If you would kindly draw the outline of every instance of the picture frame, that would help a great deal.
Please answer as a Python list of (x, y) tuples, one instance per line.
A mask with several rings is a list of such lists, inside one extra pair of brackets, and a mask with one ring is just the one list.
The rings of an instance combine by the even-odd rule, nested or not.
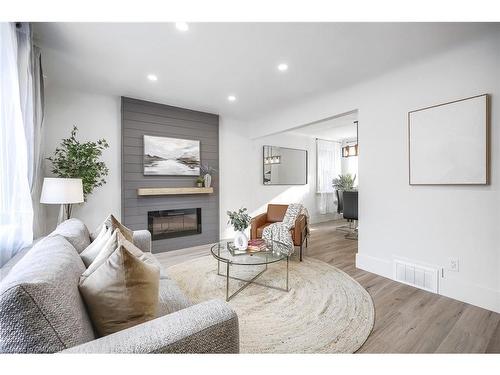
[(144, 135), (143, 138), (144, 143), (143, 152), (143, 172), (144, 176), (200, 176), (201, 157), (201, 142), (197, 140), (167, 137)]
[(409, 185), (488, 185), (490, 181), (490, 98), (488, 93), (426, 107), (408, 112), (408, 177)]

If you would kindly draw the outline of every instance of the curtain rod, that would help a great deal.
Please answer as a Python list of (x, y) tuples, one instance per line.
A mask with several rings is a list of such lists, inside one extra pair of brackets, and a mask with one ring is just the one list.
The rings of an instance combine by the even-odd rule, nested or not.
[(320, 140), (324, 141), (333, 142), (337, 143), (342, 144), (342, 142), (334, 140), (325, 139), (319, 138), (315, 138), (316, 140)]

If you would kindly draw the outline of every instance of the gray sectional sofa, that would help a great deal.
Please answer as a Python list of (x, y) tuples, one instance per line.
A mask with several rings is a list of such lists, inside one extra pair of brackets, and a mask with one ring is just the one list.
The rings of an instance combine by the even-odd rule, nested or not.
[[(239, 349), (238, 315), (225, 302), (213, 300), (193, 305), (162, 268), (160, 280), (159, 310), (156, 319), (101, 338), (97, 338), (78, 289), (78, 281), (85, 268), (79, 254), (90, 242), (90, 236), (85, 224), (74, 218), (63, 223), (52, 233), (18, 255), (1, 269), (0, 294), (0, 353), (52, 353), (57, 352), (80, 353), (237, 353)], [(135, 231), (134, 243), (145, 252), (151, 252), (151, 237), (149, 231)]]

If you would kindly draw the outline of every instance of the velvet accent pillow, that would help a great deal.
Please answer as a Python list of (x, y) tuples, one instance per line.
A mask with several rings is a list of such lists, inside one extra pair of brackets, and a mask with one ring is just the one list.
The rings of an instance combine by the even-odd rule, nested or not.
[[(104, 225), (101, 229), (99, 234), (94, 241), (81, 252), (80, 256), (86, 267), (88, 267), (94, 260), (111, 237), (112, 235), (112, 228), (107, 229)], [(115, 239), (116, 242), (116, 236)]]
[(160, 269), (155, 263), (129, 241), (117, 229), (113, 233), (117, 240), (117, 248), (111, 251), (109, 249), (102, 251), (80, 278), (79, 289), (83, 298), (95, 329), (99, 336), (105, 336), (150, 320), (156, 317), (158, 306)]
[(90, 234), (91, 240), (94, 240), (98, 235), (98, 234), (102, 229), (102, 227), (110, 228), (114, 231), (115, 229), (119, 229), (128, 241), (133, 242), (133, 231), (125, 226), (113, 216), (111, 213), (98, 227), (95, 231)]

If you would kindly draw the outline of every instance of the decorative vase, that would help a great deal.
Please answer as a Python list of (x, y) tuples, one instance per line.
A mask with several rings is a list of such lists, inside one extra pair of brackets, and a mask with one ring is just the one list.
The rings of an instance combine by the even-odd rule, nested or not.
[(207, 173), (207, 174), (204, 175), (204, 186), (208, 188), (211, 186), (211, 175)]
[(242, 231), (236, 231), (234, 239), (234, 246), (240, 250), (246, 250), (248, 246), (248, 238), (244, 232)]

